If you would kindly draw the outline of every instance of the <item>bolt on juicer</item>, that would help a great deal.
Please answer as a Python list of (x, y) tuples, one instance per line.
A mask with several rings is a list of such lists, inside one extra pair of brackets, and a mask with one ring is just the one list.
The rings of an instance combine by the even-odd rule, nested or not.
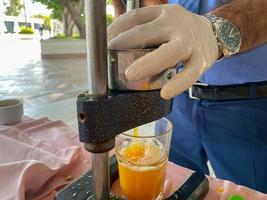
[[(126, 68), (135, 60), (152, 50), (150, 49), (138, 49), (132, 50), (128, 49), (114, 50), (107, 50), (106, 4), (106, 0), (85, 0), (86, 32), (88, 72), (88, 91), (82, 94), (77, 97), (77, 111), (80, 141), (83, 142), (86, 150), (92, 153), (92, 170), (83, 176), (70, 186), (62, 191), (57, 195), (56, 199), (71, 199), (106, 200), (110, 199), (110, 179), (116, 179), (117, 169), (116, 162), (113, 157), (111, 160), (113, 167), (110, 168), (110, 164), (109, 151), (114, 148), (116, 135), (146, 123), (154, 121), (168, 115), (172, 107), (172, 100), (165, 100), (160, 97), (160, 87), (176, 73), (175, 67), (164, 72), (159, 75), (139, 82), (131, 83), (126, 80), (124, 73)], [(87, 192), (79, 198), (72, 189), (76, 191), (78, 187)], [(139, 1), (135, 0), (135, 4), (128, 6), (128, 10), (140, 5)], [(87, 191), (88, 181), (91, 181), (90, 185), (93, 191)]]

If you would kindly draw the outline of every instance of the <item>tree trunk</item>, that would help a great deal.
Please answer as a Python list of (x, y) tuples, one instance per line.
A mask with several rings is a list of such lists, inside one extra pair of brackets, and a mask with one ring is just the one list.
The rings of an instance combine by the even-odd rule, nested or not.
[(66, 8), (64, 11), (63, 20), (64, 28), (64, 32), (65, 36), (72, 36), (73, 33), (74, 23), (70, 14), (68, 10)]
[(63, 21), (64, 35), (67, 36), (68, 36), (67, 29), (68, 31), (68, 25), (69, 27), (68, 21), (67, 12), (65, 8), (63, 16)]
[(71, 16), (69, 12), (68, 13), (68, 19), (67, 17), (68, 23), (68, 27), (66, 31), (67, 31), (67, 35), (70, 36), (74, 35), (73, 34), (73, 31), (74, 23)]
[(67, 32), (69, 36), (72, 36), (73, 34), (74, 25), (75, 25), (72, 19), (71, 20), (69, 23), (69, 26)]
[(84, 38), (86, 37), (85, 30), (85, 25), (82, 19), (81, 14), (83, 12), (81, 12), (84, 7), (84, 1), (82, 0), (79, 1), (79, 4), (76, 9), (75, 7), (71, 2), (70, 0), (62, 0), (62, 2), (69, 12), (71, 16), (74, 23), (79, 31), (80, 37), (80, 38)]

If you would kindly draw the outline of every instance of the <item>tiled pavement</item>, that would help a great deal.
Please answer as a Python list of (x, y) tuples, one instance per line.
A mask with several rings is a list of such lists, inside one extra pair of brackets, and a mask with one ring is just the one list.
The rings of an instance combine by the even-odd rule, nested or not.
[[(0, 98), (9, 98), (16, 97), (23, 98), (25, 108), (30, 108), (75, 97), (79, 93), (86, 89), (87, 80), (86, 59), (81, 58), (49, 59), (41, 59), (40, 54), (40, 45), (38, 40), (21, 41), (13, 36), (11, 37), (0, 38)], [(9, 46), (9, 48), (5, 48), (5, 46)]]

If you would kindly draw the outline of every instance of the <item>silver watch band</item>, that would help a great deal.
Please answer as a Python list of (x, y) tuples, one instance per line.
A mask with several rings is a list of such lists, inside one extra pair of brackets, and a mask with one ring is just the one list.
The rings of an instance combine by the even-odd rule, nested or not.
[(217, 23), (222, 21), (226, 19), (224, 19), (215, 15), (208, 14), (204, 16), (211, 22), (212, 23), (218, 22)]
[(208, 14), (204, 16), (209, 20), (212, 25), (212, 28), (218, 44), (219, 49), (218, 56), (218, 60), (222, 58), (223, 56), (224, 58), (224, 55), (223, 48), (218, 39), (217, 30), (219, 26), (219, 25), (224, 19), (215, 15)]

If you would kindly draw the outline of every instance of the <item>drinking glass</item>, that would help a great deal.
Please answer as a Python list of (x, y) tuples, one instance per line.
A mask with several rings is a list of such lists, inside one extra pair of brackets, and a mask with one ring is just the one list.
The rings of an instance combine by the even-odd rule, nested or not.
[(164, 118), (151, 122), (135, 128), (121, 134), (116, 137), (115, 153), (118, 161), (120, 186), (127, 200), (158, 200), (162, 199), (162, 195), (169, 153), (171, 137), (173, 127), (171, 122), (165, 118)]

